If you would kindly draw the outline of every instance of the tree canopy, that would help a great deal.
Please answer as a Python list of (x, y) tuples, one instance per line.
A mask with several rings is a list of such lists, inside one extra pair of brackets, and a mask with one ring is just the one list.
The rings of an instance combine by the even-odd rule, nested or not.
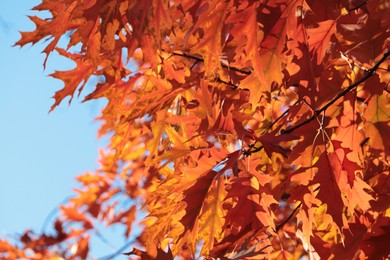
[(314, 259), (384, 259), (390, 252), (390, 183), (389, 179), (390, 155), (390, 72), (390, 0), (261, 0), (138, 0), (43, 0), (32, 10), (49, 12), (50, 17), (30, 16), (37, 28), (31, 32), (22, 32), (18, 46), (43, 42), (46, 59), (54, 52), (74, 61), (74, 69), (54, 72), (51, 76), (63, 82), (63, 88), (54, 94), (53, 110), (64, 100), (70, 102), (91, 79), (97, 79), (95, 89), (86, 95), (84, 102), (102, 98), (108, 100), (99, 118), (102, 124), (98, 134), (111, 136), (109, 146), (101, 153), (99, 170), (76, 177), (81, 186), (61, 208), (51, 234), (26, 231), (16, 243), (0, 239), (0, 258), (5, 259), (90, 259), (89, 244), (97, 223), (103, 223), (108, 227), (118, 225), (126, 227), (124, 236), (132, 238), (134, 225), (139, 225), (143, 230), (134, 242), (112, 256), (125, 252), (130, 258), (153, 259), (172, 259), (176, 256), (186, 259), (298, 259), (304, 255)]

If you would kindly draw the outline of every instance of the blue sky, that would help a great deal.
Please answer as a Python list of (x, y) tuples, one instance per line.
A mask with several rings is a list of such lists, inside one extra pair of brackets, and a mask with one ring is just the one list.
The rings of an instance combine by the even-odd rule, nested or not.
[[(22, 1), (4, 1), (0, 10), (0, 73), (1, 77), (0, 86), (0, 175), (1, 179), (0, 200), (0, 238), (22, 233), (27, 228), (40, 231), (47, 216), (67, 197), (73, 194), (71, 190), (76, 184), (74, 177), (87, 171), (92, 171), (98, 167), (97, 159), (99, 147), (103, 147), (107, 140), (97, 140), (97, 131), (100, 122), (94, 121), (105, 101), (81, 103), (81, 99), (74, 98), (72, 105), (68, 107), (67, 101), (48, 115), (49, 108), (53, 103), (54, 92), (62, 87), (62, 82), (47, 76), (55, 70), (59, 70), (71, 67), (70, 63), (58, 57), (49, 58), (47, 69), (43, 72), (43, 44), (39, 43), (35, 46), (28, 46), (21, 48), (12, 46), (20, 37), (18, 31), (30, 31), (34, 29), (33, 23), (28, 19), (26, 15), (37, 15), (29, 10), (39, 3), (39, 0), (26, 0)], [(102, 248), (101, 254), (108, 254), (112, 251)]]

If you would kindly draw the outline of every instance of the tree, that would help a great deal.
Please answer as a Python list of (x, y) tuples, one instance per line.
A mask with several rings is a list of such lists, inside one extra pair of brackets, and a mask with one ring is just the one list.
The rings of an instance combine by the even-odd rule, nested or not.
[[(51, 18), (30, 17), (37, 27), (33, 32), (22, 32), (17, 46), (46, 41), (46, 60), (53, 51), (75, 62), (75, 69), (54, 72), (51, 76), (64, 82), (63, 88), (55, 93), (52, 110), (66, 98), (81, 92), (90, 78), (99, 78), (95, 90), (87, 95), (85, 101), (104, 98), (108, 101), (99, 118), (103, 122), (98, 135), (112, 135), (109, 146), (100, 158), (101, 166), (98, 171), (76, 177), (82, 186), (74, 197), (60, 207), (61, 213), (54, 222), (54, 234), (42, 234), (26, 231), (16, 245), (0, 239), (0, 256), (4, 259), (26, 258), (33, 259), (83, 259), (89, 257), (89, 239), (93, 236), (96, 223), (102, 222), (109, 226), (120, 224), (126, 227), (125, 237), (132, 236), (132, 225), (140, 216), (139, 212), (146, 213), (142, 234), (137, 237), (136, 248), (125, 254), (143, 259), (203, 258), (236, 259), (298, 259), (303, 256), (342, 259), (384, 259), (390, 252), (386, 241), (390, 241), (390, 185), (389, 181), (390, 139), (388, 134), (390, 118), (389, 70), (390, 64), (390, 0), (336, 0), (318, 1), (310, 0), (226, 1), (100, 0), (81, 1), (63, 0), (44, 0), (33, 10), (50, 12)], [(69, 34), (67, 46), (61, 46), (59, 40)], [(122, 200), (132, 200), (128, 207), (118, 206)]]

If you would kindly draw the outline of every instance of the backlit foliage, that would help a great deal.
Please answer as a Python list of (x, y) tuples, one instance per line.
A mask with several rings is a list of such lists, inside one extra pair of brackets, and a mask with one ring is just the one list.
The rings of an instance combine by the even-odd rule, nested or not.
[[(74, 61), (76, 67), (67, 71), (56, 71), (51, 75), (64, 83), (63, 88), (55, 93), (51, 111), (65, 99), (77, 95), (92, 76), (99, 79), (94, 90), (86, 95), (85, 101), (103, 98), (108, 101), (99, 118), (103, 123), (98, 135), (112, 135), (109, 146), (100, 156), (101, 169), (76, 177), (81, 185), (75, 196), (60, 208), (61, 214), (54, 223), (55, 234), (38, 234), (27, 230), (16, 246), (0, 239), (0, 255), (2, 259), (84, 259), (90, 257), (90, 237), (96, 235), (95, 227), (100, 221), (108, 226), (119, 224), (126, 227), (125, 237), (133, 237), (132, 224), (146, 216), (142, 221), (142, 232), (127, 255), (144, 259), (202, 258), (211, 259), (298, 259), (303, 256), (326, 259), (383, 259), (389, 254), (390, 228), (390, 189), (389, 172), (390, 150), (390, 97), (389, 90), (390, 72), (390, 0), (264, 0), (260, 1), (242, 0), (44, 0), (33, 10), (50, 12), (51, 18), (30, 17), (37, 27), (33, 32), (22, 32), (18, 46), (45, 41), (45, 55), (55, 52)], [(127, 206), (118, 207), (124, 200), (132, 200)], [(68, 39), (67, 46), (59, 44), (61, 38)]]

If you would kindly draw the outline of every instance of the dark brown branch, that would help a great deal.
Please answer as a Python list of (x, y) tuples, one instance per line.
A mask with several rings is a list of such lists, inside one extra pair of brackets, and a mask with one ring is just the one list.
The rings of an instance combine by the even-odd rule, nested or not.
[(232, 89), (237, 89), (238, 87), (239, 86), (234, 84), (234, 83), (223, 80), (221, 78), (217, 77), (216, 80), (218, 82), (223, 83), (227, 85), (232, 87)]
[[(276, 233), (287, 224), (296, 213), (301, 206), (302, 204), (302, 202), (299, 202), (299, 203), (285, 220), (278, 225), (276, 227), (274, 231)], [(271, 245), (268, 245), (264, 247), (263, 248), (256, 252), (256, 254), (262, 254), (262, 251)], [(266, 239), (269, 239), (272, 237), (272, 234), (269, 234)], [(265, 239), (264, 239), (258, 242), (263, 242)]]
[[(265, 147), (261, 146), (257, 147), (254, 148), (254, 146), (257, 141), (256, 142), (248, 147), (248, 149), (244, 150), (243, 153), (246, 156), (250, 155), (251, 153), (255, 153), (260, 151)], [(277, 122), (281, 120), (284, 116), (288, 114), (289, 110), (290, 109), (287, 109), (274, 121), (261, 133), (263, 134), (273, 127)], [(295, 105), (300, 101), (298, 101), (293, 105)]]
[(369, 0), (366, 0), (364, 1), (358, 5), (352, 8), (348, 9), (349, 14), (350, 13), (356, 10), (357, 10), (362, 7), (366, 5), (368, 1)]
[(290, 133), (314, 120), (317, 116), (323, 112), (329, 107), (342, 97), (372, 76), (381, 64), (386, 60), (389, 55), (390, 57), (390, 51), (387, 51), (383, 56), (372, 68), (368, 70), (362, 78), (349, 86), (342, 91), (334, 97), (334, 98), (321, 108), (314, 111), (314, 115), (306, 120), (295, 126), (281, 131), (281, 134), (286, 134)]
[[(263, 250), (264, 250), (272, 245), (267, 245), (262, 248), (256, 252), (254, 251), (257, 246), (262, 243), (266, 240), (271, 238), (273, 234), (268, 234), (268, 236), (262, 239), (255, 244), (251, 247), (250, 248), (233, 252), (227, 257), (227, 259), (232, 260), (236, 260), (241, 259), (245, 256), (249, 257), (250, 256), (254, 256), (258, 255), (263, 254)], [(284, 219), (281, 223), (277, 225), (274, 231), (276, 233), (280, 230), (296, 215), (297, 211), (301, 208), (302, 204), (301, 200), (298, 204), (285, 220)], [(319, 185), (313, 192), (314, 192), (320, 189)]]
[(288, 217), (282, 222), (278, 225), (276, 227), (275, 232), (279, 231), (284, 225), (288, 223), (295, 214), (300, 207), (301, 207), (302, 203), (303, 202), (299, 202), (299, 203), (294, 209)]
[(253, 153), (259, 152), (260, 151), (264, 148), (263, 146), (255, 147), (253, 146), (256, 144), (252, 144), (250, 145), (249, 145), (248, 149), (244, 150), (243, 153), (244, 156), (248, 156)]
[(271, 123), (263, 133), (264, 133), (270, 129), (280, 120), (287, 114), (288, 114), (289, 110), (290, 109), (288, 109), (284, 111), (276, 120)]
[[(229, 70), (238, 72), (242, 74), (249, 75), (252, 73), (250, 70), (241, 69), (236, 67), (231, 66), (221, 62), (221, 66)], [(192, 55), (187, 53), (181, 52), (175, 52), (174, 50), (173, 55), (174, 55), (188, 58), (193, 59), (199, 62), (204, 62), (204, 59), (200, 57)]]

